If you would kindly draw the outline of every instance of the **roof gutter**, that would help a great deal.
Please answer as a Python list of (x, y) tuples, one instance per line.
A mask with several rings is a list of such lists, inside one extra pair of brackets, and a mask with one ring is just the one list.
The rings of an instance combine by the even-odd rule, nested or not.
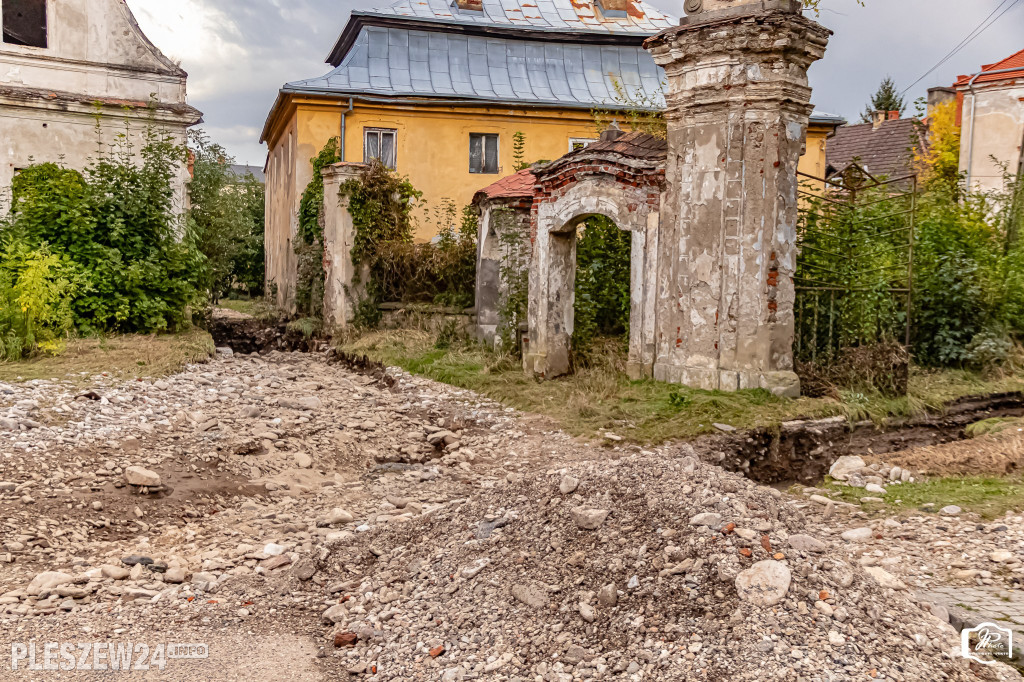
[(347, 115), (353, 111), (354, 105), (354, 97), (349, 97), (348, 109), (341, 112), (341, 118), (340, 137), (339, 152), (340, 162), (346, 162), (346, 123)]
[(989, 71), (983, 70), (973, 75), (967, 85), (972, 97), (971, 116), (971, 128), (968, 143), (968, 155), (966, 173), (966, 186), (969, 192), (971, 186), (975, 132), (975, 123), (977, 96), (975, 85), (977, 79), (983, 75), (987, 76), (991, 75), (1021, 71), (1021, 67)]
[(407, 106), (414, 105), (463, 106), (497, 105), (513, 109), (526, 108), (550, 108), (561, 109), (570, 108), (583, 110), (606, 109), (611, 111), (630, 110), (653, 112), (664, 111), (660, 108), (641, 108), (610, 104), (601, 105), (588, 103), (537, 100), (533, 101), (515, 100), (515, 101), (464, 96), (460, 99), (452, 98), (438, 99), (420, 98), (414, 93), (384, 97), (342, 91), (312, 88), (287, 88), (280, 90), (282, 94), (304, 95), (337, 98), (347, 97), (351, 100), (374, 104), (403, 105)]

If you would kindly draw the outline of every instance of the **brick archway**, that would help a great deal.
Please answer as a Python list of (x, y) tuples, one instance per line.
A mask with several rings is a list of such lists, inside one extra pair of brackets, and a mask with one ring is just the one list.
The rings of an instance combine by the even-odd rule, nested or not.
[(666, 149), (665, 141), (640, 133), (623, 134), (613, 131), (601, 141), (535, 170), (536, 180), (531, 216), (532, 254), (529, 279), (528, 333), (524, 361), (527, 370), (546, 378), (562, 375), (570, 370), (571, 340), (573, 329), (577, 226), (588, 218), (600, 215), (611, 219), (618, 227), (631, 233), (631, 252), (629, 372), (633, 377), (651, 376), (654, 359), (654, 325), (658, 238)]

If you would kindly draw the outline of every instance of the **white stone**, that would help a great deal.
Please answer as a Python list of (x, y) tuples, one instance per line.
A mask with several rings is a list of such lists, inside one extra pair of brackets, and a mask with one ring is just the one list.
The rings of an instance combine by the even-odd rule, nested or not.
[(904, 590), (908, 588), (903, 582), (882, 568), (877, 566), (871, 566), (864, 569), (878, 584), (884, 588), (900, 590)]
[(829, 470), (829, 475), (838, 480), (846, 480), (840, 477), (845, 477), (866, 467), (866, 462), (859, 456), (846, 455), (839, 458), (833, 463)]
[(771, 606), (780, 602), (787, 595), (791, 582), (791, 573), (789, 568), (782, 562), (771, 560), (764, 560), (739, 573), (735, 582), (738, 594), (742, 599), (758, 606)]
[(149, 487), (159, 487), (161, 484), (161, 477), (153, 471), (137, 466), (130, 466), (125, 470), (124, 477), (126, 482), (131, 485)]
[(842, 539), (851, 542), (861, 542), (870, 540), (873, 536), (873, 532), (871, 528), (867, 527), (863, 527), (845, 531), (841, 535)]

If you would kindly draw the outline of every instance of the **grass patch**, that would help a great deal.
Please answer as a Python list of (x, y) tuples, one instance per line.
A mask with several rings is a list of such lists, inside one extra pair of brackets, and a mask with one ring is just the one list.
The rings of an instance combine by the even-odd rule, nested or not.
[(274, 305), (263, 298), (255, 299), (223, 299), (218, 303), (218, 307), (227, 309), (254, 317), (261, 320), (273, 320), (280, 316), (280, 312)]
[(600, 436), (609, 431), (637, 443), (656, 443), (671, 439), (683, 439), (714, 431), (713, 423), (725, 423), (741, 429), (773, 426), (785, 420), (845, 415), (855, 420), (872, 419), (878, 422), (923, 414), (927, 410), (940, 410), (945, 402), (968, 395), (1024, 389), (1024, 377), (1012, 376), (989, 381), (968, 372), (911, 372), (909, 396), (895, 399), (879, 395), (845, 394), (842, 401), (831, 398), (782, 399), (760, 389), (732, 393), (705, 391), (650, 380), (632, 381), (624, 374), (624, 358), (612, 350), (595, 355), (594, 365), (569, 376), (542, 382), (526, 375), (518, 360), (467, 342), (438, 343), (437, 335), (415, 330), (382, 330), (339, 341), (339, 348), (445, 383), (475, 391), (518, 409), (549, 416), (574, 435)]
[[(936, 478), (910, 483), (888, 486), (886, 495), (882, 496), (888, 509), (902, 509), (937, 514), (944, 506), (955, 505), (967, 511), (974, 512), (986, 519), (994, 519), (1011, 510), (1024, 510), (1024, 481), (1018, 476), (1008, 477), (969, 476)], [(866, 496), (876, 496), (861, 489), (842, 485), (827, 479), (822, 487), (832, 492), (832, 498), (874, 509), (881, 506), (876, 503), (860, 504), (860, 498)], [(932, 503), (935, 507), (923, 508), (926, 503)]]
[(69, 380), (75, 383), (88, 383), (91, 377), (104, 373), (116, 378), (160, 377), (179, 372), (186, 364), (208, 360), (215, 352), (213, 340), (205, 330), (193, 328), (180, 334), (152, 335), (129, 335), (70, 340), (63, 354), (55, 357), (39, 357), (12, 363), (0, 363), (0, 381), (11, 383), (41, 379)]

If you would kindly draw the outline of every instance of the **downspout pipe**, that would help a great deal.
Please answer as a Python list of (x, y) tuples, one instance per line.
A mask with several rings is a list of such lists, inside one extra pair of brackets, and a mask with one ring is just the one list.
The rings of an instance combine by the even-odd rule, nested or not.
[(342, 110), (341, 115), (340, 133), (339, 156), (343, 163), (346, 159), (346, 123), (347, 115), (353, 111), (354, 105), (354, 98), (349, 97), (348, 107), (347, 110)]
[(1020, 67), (990, 71), (981, 71), (973, 75), (967, 85), (972, 97), (971, 118), (971, 129), (968, 144), (968, 155), (966, 173), (966, 186), (968, 191), (970, 191), (973, 166), (973, 159), (975, 132), (975, 122), (977, 94), (974, 87), (977, 79), (983, 75), (990, 75), (1021, 71)]

